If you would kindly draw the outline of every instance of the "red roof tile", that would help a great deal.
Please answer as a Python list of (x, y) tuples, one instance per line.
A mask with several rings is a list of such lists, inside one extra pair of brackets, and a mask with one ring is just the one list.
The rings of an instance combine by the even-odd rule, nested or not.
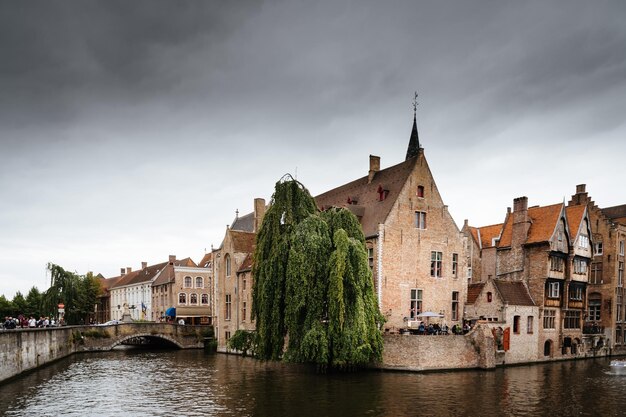
[(504, 303), (511, 305), (523, 305), (532, 306), (536, 305), (532, 299), (524, 282), (520, 281), (514, 281), (492, 280)]
[(570, 206), (566, 207), (566, 214), (568, 222), (568, 226), (571, 234), (572, 241), (577, 235), (586, 209), (586, 205), (579, 205), (577, 206)]
[(467, 297), (467, 304), (474, 304), (481, 292), (485, 285), (485, 283), (475, 283), (473, 284), (469, 284), (468, 286)]
[(494, 241), (493, 239), (499, 237), (501, 232), (502, 232), (503, 224), (496, 224), (494, 225), (484, 226), (479, 228), (480, 239), (481, 241), (481, 248), (487, 248), (495, 246), (493, 243)]
[[(559, 217), (563, 208), (563, 203), (559, 203), (553, 205), (541, 207), (532, 207), (528, 209), (528, 213), (531, 223), (527, 238), (525, 244), (545, 242), (549, 241), (553, 234), (556, 228)], [(497, 246), (500, 248), (511, 246), (512, 234), (512, 226), (515, 213), (511, 213), (507, 218), (502, 229), (502, 236)]]

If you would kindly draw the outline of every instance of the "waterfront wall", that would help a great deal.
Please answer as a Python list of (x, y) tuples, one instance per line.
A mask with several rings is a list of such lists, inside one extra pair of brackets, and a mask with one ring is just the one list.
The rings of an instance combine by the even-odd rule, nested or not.
[(0, 383), (8, 379), (20, 374), (77, 352), (102, 351), (109, 350), (131, 338), (143, 337), (165, 340), (177, 347), (184, 349), (203, 348), (206, 336), (213, 333), (209, 326), (195, 326), (160, 323), (126, 323), (112, 326), (72, 326), (52, 328), (22, 329), (0, 331)]
[(494, 338), (489, 328), (479, 325), (466, 335), (462, 336), (452, 335), (428, 336), (420, 335), (384, 335), (384, 342), (383, 361), (378, 367), (382, 369), (392, 370), (425, 371), (478, 368), (483, 369), (492, 369), (496, 367)]
[(76, 351), (76, 346), (72, 341), (72, 328), (68, 327), (46, 329), (30, 329), (6, 331), (0, 332), (0, 382), (26, 371), (37, 368), (42, 365), (70, 355)]

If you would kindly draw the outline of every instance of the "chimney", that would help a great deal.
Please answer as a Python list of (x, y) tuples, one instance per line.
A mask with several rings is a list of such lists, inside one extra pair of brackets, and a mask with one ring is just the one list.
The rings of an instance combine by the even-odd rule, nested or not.
[(132, 271), (132, 267), (127, 267), (126, 269), (127, 273), (131, 273)]
[(263, 220), (265, 212), (265, 200), (262, 198), (254, 198), (254, 228), (253, 232), (257, 233), (259, 230)]
[(176, 260), (176, 255), (169, 255), (169, 265), (173, 265)]
[(586, 191), (586, 184), (580, 184), (576, 186), (576, 193), (578, 194), (585, 193)]
[(125, 274), (125, 268), (121, 268), (120, 272), (120, 276), (126, 275)]
[(147, 262), (143, 261), (141, 262), (142, 268), (142, 269), (146, 269), (147, 267)]
[(528, 198), (524, 195), (523, 197), (514, 198), (513, 211), (513, 219), (512, 236), (511, 247), (517, 247), (522, 245), (526, 242), (531, 223), (528, 214)]
[(369, 169), (368, 180), (368, 184), (371, 183), (375, 175), (379, 170), (380, 172), (380, 157), (378, 156), (370, 155), (369, 158)]

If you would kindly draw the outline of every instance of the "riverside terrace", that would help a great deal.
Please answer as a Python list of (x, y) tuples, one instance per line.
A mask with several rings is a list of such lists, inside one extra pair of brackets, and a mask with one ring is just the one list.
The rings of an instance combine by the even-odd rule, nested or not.
[(118, 325), (104, 326), (68, 326), (52, 328), (20, 329), (4, 331), (0, 332), (0, 382), (4, 381), (26, 371), (31, 370), (48, 363), (78, 352), (102, 351), (111, 350), (116, 346), (128, 342), (136, 341), (140, 338), (144, 342), (162, 345), (167, 345), (181, 349), (203, 348), (206, 341), (212, 339), (213, 333), (213, 326), (199, 326), (162, 323), (123, 323)]

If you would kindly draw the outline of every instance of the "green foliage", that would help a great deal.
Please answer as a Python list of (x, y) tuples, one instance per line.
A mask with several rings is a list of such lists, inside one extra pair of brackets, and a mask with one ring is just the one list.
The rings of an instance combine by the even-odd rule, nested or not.
[(228, 347), (235, 350), (240, 351), (245, 357), (249, 352), (254, 354), (255, 350), (255, 341), (256, 337), (254, 332), (242, 330), (237, 330), (232, 337), (228, 340)]
[(42, 306), (47, 315), (56, 315), (57, 305), (62, 302), (65, 306), (65, 312), (64, 319), (67, 324), (83, 324), (89, 322), (89, 318), (93, 311), (98, 295), (101, 290), (99, 281), (92, 273), (82, 276), (76, 274), (65, 270), (60, 266), (53, 264), (48, 264), (48, 268), (51, 273), (51, 286), (42, 296)]
[(13, 313), (13, 317), (17, 317), (20, 313), (25, 315), (28, 313), (25, 313), (28, 308), (28, 306), (26, 300), (20, 291), (17, 291), (14, 296), (12, 301), (12, 305), (14, 310)]
[(34, 286), (33, 286), (27, 295), (25, 300), (26, 304), (23, 314), (37, 318), (45, 315), (42, 310), (42, 296), (39, 290)]
[(10, 316), (14, 316), (14, 308), (12, 302), (7, 299), (4, 295), (0, 295), (0, 317), (3, 321), (5, 317)]
[(365, 240), (358, 219), (346, 209), (333, 209), (320, 213), (308, 191), (298, 182), (290, 178), (277, 182), (270, 207), (265, 216), (257, 237), (257, 243), (254, 257), (253, 314), (257, 321), (256, 355), (261, 358), (277, 360), (284, 356), (289, 361), (315, 363), (319, 366), (336, 368), (353, 367), (381, 359), (383, 345), (380, 329), (383, 319), (378, 309), (365, 247)]
[(110, 336), (106, 331), (97, 329), (90, 329), (83, 332), (82, 331), (82, 336), (86, 337), (87, 338), (97, 338), (95, 339), (104, 338), (110, 338)]

